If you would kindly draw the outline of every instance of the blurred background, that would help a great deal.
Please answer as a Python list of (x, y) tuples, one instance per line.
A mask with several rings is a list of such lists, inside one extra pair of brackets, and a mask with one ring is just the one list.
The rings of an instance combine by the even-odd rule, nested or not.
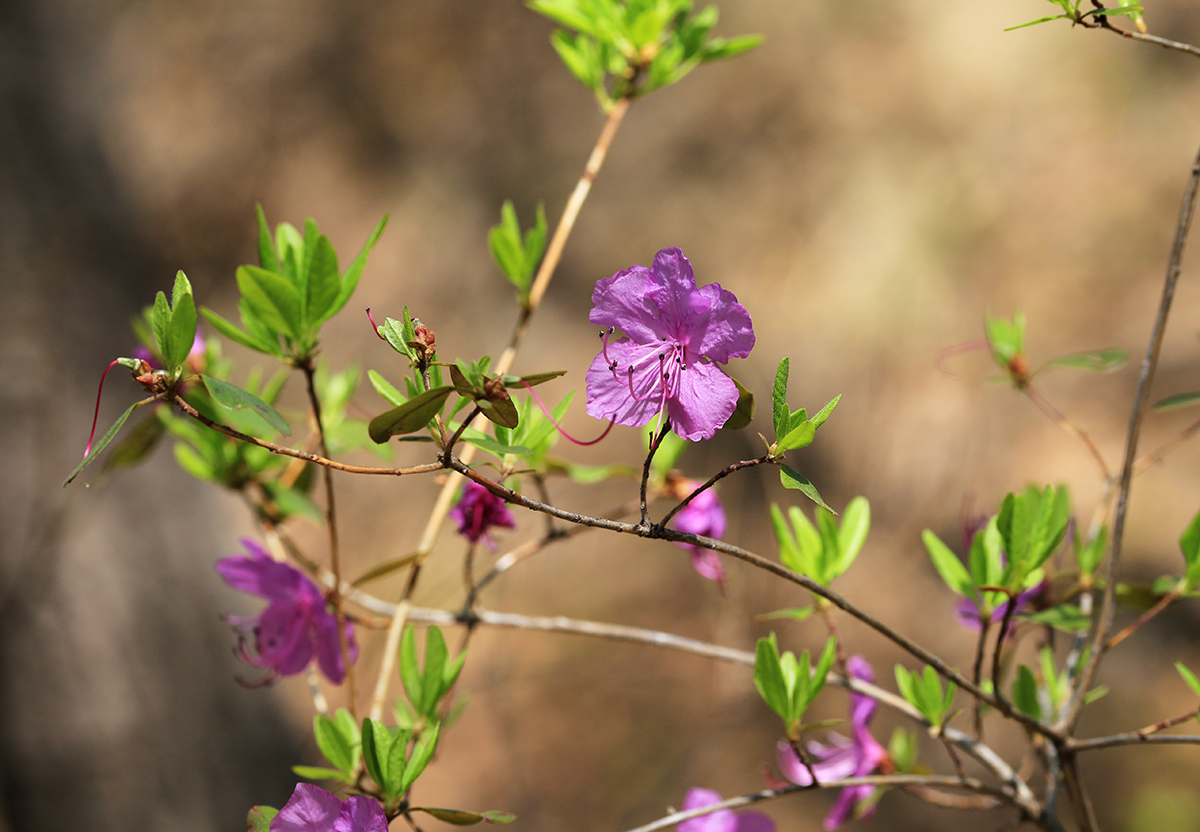
[[(91, 485), (60, 486), (84, 449), (102, 367), (135, 346), (128, 322), (184, 269), (202, 303), (234, 316), (236, 265), (255, 261), (254, 203), (275, 223), (315, 217), (348, 263), (383, 213), (392, 215), (353, 301), (326, 329), (325, 357), (401, 378), (398, 358), (369, 332), (361, 307), (397, 317), (405, 303), (435, 331), (442, 358), (498, 355), (512, 327), (511, 289), (490, 262), (485, 235), (508, 197), (526, 223), (541, 200), (554, 223), (603, 123), (595, 101), (564, 71), (549, 44), (552, 25), (512, 0), (193, 0), (27, 0), (0, 6), (0, 425), (6, 469), (0, 509), (0, 829), (238, 830), (251, 804), (283, 805), (296, 781), (289, 765), (313, 762), (308, 692), (299, 678), (262, 691), (235, 685), (234, 636), (218, 616), (260, 606), (221, 585), (211, 566), (253, 528), (242, 504), (183, 475), (165, 448), (143, 467)], [(973, 645), (919, 541), (926, 526), (956, 547), (964, 508), (993, 513), (1004, 493), (1032, 482), (1069, 484), (1082, 519), (1090, 517), (1102, 480), (1084, 450), (993, 375), (982, 351), (935, 362), (941, 348), (981, 338), (984, 313), (1027, 312), (1031, 360), (1108, 346), (1128, 346), (1136, 359), (1115, 375), (1046, 374), (1040, 389), (1087, 431), (1115, 470), (1186, 176), (1200, 140), (1200, 65), (1193, 58), (1058, 22), (1006, 34), (1003, 29), (1055, 11), (1045, 0), (993, 3), (725, 0), (717, 34), (766, 33), (765, 45), (745, 57), (709, 66), (633, 106), (581, 217), (516, 370), (569, 370), (547, 393), (580, 397), (566, 424), (581, 435), (599, 430), (582, 412), (582, 380), (597, 343), (587, 318), (593, 281), (679, 245), (702, 283), (720, 281), (752, 312), (758, 339), (753, 355), (730, 370), (761, 397), (752, 429), (689, 450), (681, 465), (694, 478), (762, 452), (755, 430), (769, 431), (769, 382), (780, 357), (792, 358), (791, 403), (813, 409), (844, 395), (815, 444), (792, 458), (836, 509), (859, 493), (871, 499), (874, 524), (864, 555), (835, 588), (965, 668)], [(476, 636), (461, 686), (470, 703), (419, 786), (420, 803), (516, 812), (515, 830), (623, 830), (655, 819), (695, 784), (731, 795), (761, 788), (779, 727), (753, 690), (749, 669), (675, 653), (562, 635), (486, 630)], [(755, 614), (807, 602), (797, 591), (731, 561), (727, 598), (693, 572), (680, 549), (591, 534), (536, 556), (495, 583), (482, 602), (496, 610), (639, 624), (748, 650), (771, 627), (795, 651), (824, 641), (820, 622), (759, 624)], [(1115, 652), (1101, 676), (1111, 692), (1084, 715), (1083, 734), (1131, 730), (1195, 706), (1170, 662), (1200, 666), (1195, 605), (1179, 605)], [(1197, 751), (1185, 746), (1096, 751), (1083, 768), (1107, 830), (1193, 830), (1200, 824)], [(1187, 444), (1136, 481), (1127, 539), (1127, 578), (1144, 582), (1181, 568), (1176, 539), (1200, 505), (1200, 447)], [(350, 570), (414, 549), (437, 482), (338, 478)], [(1188, 256), (1154, 396), (1200, 389), (1200, 294)], [(767, 505), (808, 505), (754, 471), (723, 483), (732, 541), (773, 556)], [(935, 809), (899, 792), (885, 795), (872, 829), (995, 829), (1009, 816)], [(416, 600), (447, 609), (460, 604), (462, 540), (444, 532)], [(1200, 43), (1200, 18), (1187, 0), (1146, 0), (1151, 33)], [(632, 480), (590, 488), (554, 482), (551, 497), (565, 508), (602, 511), (635, 493)], [(783, 830), (816, 830), (835, 796), (797, 795), (765, 806)], [(618, 428), (600, 447), (558, 449), (580, 462), (640, 461), (642, 431)], [(868, 656), (886, 686), (900, 655), (879, 637), (841, 619), (848, 650)], [(1141, 447), (1156, 448), (1196, 417), (1184, 411), (1151, 418)], [(100, 406), (103, 427), (139, 395), (119, 372)], [(541, 534), (542, 520), (523, 514), (501, 547)], [(994, 729), (988, 739), (1018, 757), (1024, 738)], [(365, 384), (356, 401), (364, 417), (386, 406)], [(821, 716), (843, 715), (846, 697), (835, 690), (822, 699)], [(362, 672), (377, 665), (381, 638), (365, 636)], [(299, 524), (295, 533), (320, 557), (321, 531)], [(926, 745), (929, 765), (950, 771), (942, 750)], [(885, 739), (898, 721), (881, 711), (875, 733)], [(394, 599), (401, 585), (382, 581), (377, 594)], [(406, 448), (397, 463), (425, 459)]]

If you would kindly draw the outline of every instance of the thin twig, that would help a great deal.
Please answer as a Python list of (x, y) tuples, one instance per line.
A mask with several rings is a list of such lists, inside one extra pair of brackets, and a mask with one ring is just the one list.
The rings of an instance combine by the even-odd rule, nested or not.
[(487, 478), (452, 457), (446, 465), (483, 486), (509, 503), (552, 515), (565, 521), (650, 539), (659, 539), (696, 545), (735, 557), (798, 585), (827, 600), (878, 632), (921, 661), (931, 666), (943, 677), (1011, 719), (1016, 721), (1038, 734), (1053, 736), (1053, 729), (1039, 720), (1015, 709), (1006, 700), (988, 693), (951, 667), (943, 660), (837, 593), (806, 576), (795, 572), (742, 548), (707, 537), (663, 528), (659, 525), (644, 526), (574, 513), (533, 500)]
[(702, 492), (712, 487), (718, 481), (738, 471), (769, 462), (769, 455), (755, 459), (736, 462), (723, 469), (697, 488), (664, 516), (660, 522), (661, 526), (667, 526), (672, 518)]
[(1182, 256), (1193, 216), (1200, 177), (1200, 151), (1192, 166), (1182, 201), (1175, 235), (1167, 267), (1159, 308), (1146, 354), (1142, 364), (1128, 429), (1125, 454), (1118, 489), (1107, 581), (1098, 621), (1094, 627), (1087, 660), (1077, 680), (1069, 702), (1056, 726), (1062, 736), (1072, 731), (1082, 709), (1083, 699), (1094, 677), (1102, 657), (1104, 643), (1110, 631), (1115, 610), (1116, 588), (1120, 574), (1120, 563), (1130, 488), (1142, 422), (1149, 399), (1151, 385), (1159, 358), (1167, 321), (1181, 269)]
[(1064, 431), (1081, 443), (1096, 463), (1100, 471), (1102, 479), (1106, 481), (1111, 479), (1111, 473), (1101, 453), (1086, 433), (1078, 427), (1060, 410), (1029, 382), (1021, 387), (1022, 392), (1049, 418)]
[(278, 445), (257, 438), (228, 427), (211, 419), (199, 412), (176, 393), (170, 395), (169, 400), (189, 416), (211, 428), (230, 437), (265, 449), (272, 453), (301, 460), (335, 470), (357, 474), (389, 476), (402, 476), (435, 472), (445, 468), (441, 463), (427, 463), (419, 465), (399, 468), (381, 468), (352, 465), (334, 461), (323, 456)]
[[(608, 114), (603, 128), (586, 164), (584, 172), (569, 198), (531, 286), (529, 298), (523, 308), (508, 345), (494, 366), (496, 375), (504, 375), (511, 369), (530, 322), (554, 274), (569, 236), (593, 182), (600, 170), (612, 141), (628, 110), (631, 99), (619, 99)], [(417, 564), (429, 554), (450, 510), (459, 484), (451, 476), (442, 488), (426, 523), (417, 551)], [(388, 648), (382, 657), (379, 672), (382, 681), (391, 678), (396, 656), (392, 645), (398, 645), (405, 618), (399, 614), (408, 605), (401, 605), (389, 629), (387, 640)], [(381, 701), (372, 703), (372, 711), (382, 708), (382, 697), (386, 696), (386, 680), (375, 686)], [(469, 446), (463, 450), (462, 459), (468, 462), (474, 457), (475, 446)], [(483, 417), (477, 417), (474, 421), (479, 422)]]
[[(341, 593), (341, 569), (334, 484), (331, 467), (323, 466), (326, 508), (325, 516), (329, 541), (331, 570), (334, 580), (330, 600), (333, 606), (337, 624), (338, 638), (346, 678), (349, 713), (357, 720), (357, 700), (354, 670), (351, 660)], [(315, 388), (315, 368), (309, 358), (299, 365), (305, 379), (307, 392), (318, 438), (318, 445), (324, 457), (328, 457), (329, 453), (326, 441), (320, 402)]]
[(1158, 735), (1158, 732), (1195, 719), (1200, 712), (1200, 708), (1196, 708), (1182, 715), (1150, 725), (1138, 730), (1112, 736), (1082, 740), (1069, 740), (1068, 747), (1076, 751), (1091, 750), (1137, 744), (1200, 744), (1200, 735)]

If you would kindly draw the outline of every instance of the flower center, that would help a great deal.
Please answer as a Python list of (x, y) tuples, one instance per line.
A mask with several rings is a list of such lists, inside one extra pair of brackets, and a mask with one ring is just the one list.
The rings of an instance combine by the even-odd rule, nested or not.
[(604, 357), (615, 380), (628, 386), (630, 396), (636, 401), (658, 400), (660, 413), (665, 415), (667, 402), (678, 393), (680, 375), (687, 367), (687, 346), (681, 342), (663, 337), (642, 351), (635, 361), (622, 365), (618, 360), (611, 357), (608, 350), (609, 340), (616, 328), (610, 326), (600, 333)]

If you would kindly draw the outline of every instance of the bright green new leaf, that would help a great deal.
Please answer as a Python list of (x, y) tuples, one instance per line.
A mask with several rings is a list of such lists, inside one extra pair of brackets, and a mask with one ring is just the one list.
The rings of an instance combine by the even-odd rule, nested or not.
[(927, 529), (923, 531), (922, 538), (935, 568), (951, 591), (960, 596), (978, 599), (977, 589), (968, 572), (959, 559), (936, 535), (932, 530)]
[(787, 394), (790, 360), (785, 357), (779, 362), (772, 391), (772, 408), (775, 436), (780, 437), (787, 432), (789, 415), (789, 407), (787, 401)]
[(440, 730), (440, 724), (436, 722), (427, 727), (415, 744), (400, 782), (400, 788), (396, 790), (398, 794), (402, 794), (408, 790), (428, 765), (436, 749)]
[(1181, 661), (1176, 661), (1175, 667), (1185, 682), (1197, 696), (1200, 696), (1200, 683), (1195, 674), (1190, 671)]
[(1091, 626), (1091, 618), (1083, 613), (1079, 607), (1069, 604), (1061, 604), (1051, 608), (1028, 614), (1020, 614), (1020, 618), (1037, 623), (1047, 625), (1065, 632), (1084, 632)]
[(1193, 589), (1200, 585), (1200, 512), (1198, 512), (1180, 538), (1180, 546), (1186, 565), (1185, 579), (1186, 583), (1185, 591)]
[(336, 768), (348, 774), (353, 773), (354, 765), (352, 747), (348, 739), (339, 728), (334, 720), (323, 714), (315, 714), (314, 719), (314, 734), (318, 747), (327, 760)]
[(355, 778), (351, 775), (331, 768), (296, 765), (292, 767), (292, 772), (301, 777), (312, 780), (331, 780), (343, 783), (353, 783)]
[(94, 444), (90, 452), (72, 471), (63, 483), (64, 487), (74, 480), (83, 469), (97, 459), (102, 451), (114, 438), (135, 409), (155, 401), (154, 397), (134, 403), (122, 413), (99, 441)]
[(799, 490), (818, 505), (831, 511), (833, 510), (826, 504), (813, 484), (805, 477), (789, 465), (783, 464), (780, 467), (780, 481), (785, 488)]
[(238, 410), (248, 408), (263, 418), (273, 429), (284, 435), (291, 435), (291, 429), (289, 424), (273, 407), (247, 391), (227, 382), (202, 374), (201, 378), (212, 399), (227, 410)]
[(168, 370), (173, 373), (186, 361), (195, 339), (197, 322), (197, 314), (191, 286), (183, 272), (179, 270), (174, 284), (172, 306), (168, 331), (165, 344), (159, 343), (160, 351)]
[(1019, 665), (1017, 676), (1014, 681), (1012, 690), (1013, 702), (1019, 710), (1036, 719), (1041, 719), (1042, 711), (1038, 698), (1038, 686), (1033, 673), (1027, 665)]

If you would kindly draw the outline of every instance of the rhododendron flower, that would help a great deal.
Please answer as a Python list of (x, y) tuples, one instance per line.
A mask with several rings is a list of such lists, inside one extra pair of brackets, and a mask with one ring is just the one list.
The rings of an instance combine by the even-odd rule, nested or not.
[(495, 542), (488, 531), (493, 527), (515, 528), (515, 521), (506, 503), (499, 497), (482, 485), (473, 481), (467, 481), (457, 505), (450, 511), (450, 516), (458, 524), (458, 532), (474, 543), (482, 539), (490, 550), (495, 548)]
[[(868, 775), (875, 771), (887, 757), (887, 752), (871, 735), (868, 727), (877, 707), (876, 701), (870, 697), (850, 692), (852, 739), (832, 733), (829, 745), (813, 741), (805, 745), (812, 759), (812, 770), (819, 782), (824, 782)], [(871, 784), (845, 787), (824, 822), (824, 829), (831, 830), (856, 817), (869, 817), (874, 811), (874, 804), (868, 803), (876, 790)], [(788, 741), (782, 739), (777, 746), (777, 762), (781, 771), (787, 779), (801, 786), (812, 785), (813, 777)], [(847, 670), (850, 676), (866, 682), (874, 682), (874, 671), (862, 657), (854, 656), (847, 661)]]
[[(725, 533), (727, 521), (720, 499), (714, 489), (710, 487), (697, 495), (673, 517), (672, 524), (679, 531), (720, 539)], [(710, 550), (691, 543), (676, 542), (675, 545), (690, 551), (693, 568), (702, 576), (723, 586), (726, 574), (718, 554)], [(680, 501), (694, 492), (701, 483), (691, 479), (678, 479), (667, 490)]]
[[(716, 367), (732, 358), (746, 358), (755, 342), (750, 316), (733, 294), (714, 283), (697, 288), (690, 262), (677, 247), (659, 250), (651, 268), (636, 265), (595, 283), (590, 321), (603, 327), (604, 347), (586, 372), (587, 412), (594, 417), (629, 426), (643, 426), (660, 413), (665, 413), (675, 433), (687, 440), (710, 439), (734, 412), (739, 395), (735, 383)], [(614, 327), (625, 334), (610, 342)]]
[[(322, 673), (337, 685), (346, 676), (335, 614), (328, 609), (324, 595), (312, 581), (292, 566), (273, 560), (262, 547), (244, 538), (242, 542), (250, 555), (223, 558), (216, 563), (216, 570), (230, 587), (266, 598), (270, 602), (258, 616), (225, 616), (240, 634), (238, 655), (249, 664), (270, 671), (262, 683), (272, 683), (277, 677), (299, 673), (307, 667), (315, 655)], [(357, 655), (353, 626), (347, 623), (344, 631), (352, 663)], [(252, 635), (253, 651), (247, 644)]]
[(388, 832), (388, 822), (382, 806), (375, 800), (362, 796), (353, 796), (343, 801), (331, 793), (311, 784), (298, 784), (288, 802), (271, 821), (269, 826), (270, 832)]
[[(677, 832), (775, 832), (775, 824), (768, 816), (757, 812), (746, 812), (736, 813), (729, 809), (721, 809), (708, 814), (681, 822), (677, 827)], [(683, 800), (682, 811), (696, 809), (720, 802), (722, 798), (718, 792), (699, 788), (691, 788)]]

